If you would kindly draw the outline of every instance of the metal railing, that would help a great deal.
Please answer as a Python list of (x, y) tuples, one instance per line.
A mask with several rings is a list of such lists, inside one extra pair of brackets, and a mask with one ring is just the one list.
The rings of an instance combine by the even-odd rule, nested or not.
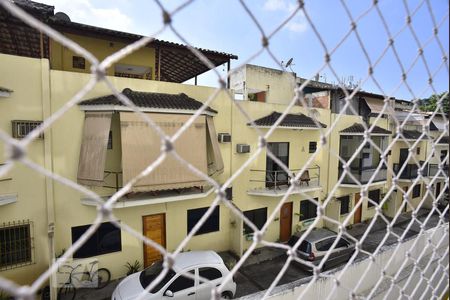
[[(262, 170), (250, 169), (250, 185), (252, 190), (268, 190), (272, 189), (276, 190), (283, 189), (287, 189), (291, 184), (291, 179), (296, 176), (301, 169), (289, 169), (293, 176), (292, 178), (289, 174), (283, 170)], [(300, 176), (300, 177), (297, 181), (297, 188), (306, 188), (312, 186), (320, 186), (320, 166), (315, 166), (306, 169)]]
[[(401, 179), (414, 179), (418, 176), (418, 172), (419, 168), (418, 168), (417, 164), (407, 164), (404, 168), (399, 177)], [(394, 164), (393, 167), (394, 172), (397, 176), (400, 171), (400, 170), (403, 166), (403, 164)], [(423, 174), (424, 176), (427, 174)]]
[[(351, 177), (347, 172), (344, 176), (340, 184), (347, 184), (354, 185), (352, 184), (358, 185), (359, 183), (364, 184), (370, 182), (374, 183), (387, 180), (387, 166), (383, 166), (377, 171), (377, 167), (355, 168), (350, 168), (348, 173), (351, 173)], [(339, 177), (340, 179), (344, 171), (344, 170), (341, 166), (339, 169)], [(355, 179), (351, 178), (354, 177)]]
[(442, 170), (440, 173), (440, 168), (439, 170), (440, 164), (429, 164), (428, 166), (428, 170), (427, 175), (430, 177), (435, 177), (437, 174), (437, 177), (446, 177), (446, 174), (448, 177), (449, 171), (449, 166), (448, 164), (442, 165)]

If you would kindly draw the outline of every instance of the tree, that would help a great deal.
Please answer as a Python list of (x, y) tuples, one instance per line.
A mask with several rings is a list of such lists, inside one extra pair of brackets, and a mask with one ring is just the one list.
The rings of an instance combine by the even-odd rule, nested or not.
[(420, 107), (422, 111), (435, 111), (437, 106), (437, 102), (445, 95), (445, 96), (442, 100), (442, 108), (445, 114), (448, 114), (449, 110), (449, 96), (448, 92), (444, 92), (440, 94), (434, 94), (429, 97), (430, 98), (422, 99), (421, 101), (421, 105)]

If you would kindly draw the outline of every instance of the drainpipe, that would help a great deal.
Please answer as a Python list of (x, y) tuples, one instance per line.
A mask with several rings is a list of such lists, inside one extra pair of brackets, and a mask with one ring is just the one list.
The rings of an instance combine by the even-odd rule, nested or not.
[[(55, 220), (54, 195), (53, 181), (51, 178), (45, 177), (45, 185), (47, 217), (47, 224), (49, 264), (50, 266), (52, 264), (55, 256), (54, 237)], [(50, 68), (48, 59), (41, 59), (41, 94), (43, 118), (44, 120), (50, 117), (51, 113), (51, 102), (50, 79)], [(44, 167), (48, 170), (53, 171), (52, 140), (52, 129), (50, 128), (44, 138)], [(55, 276), (51, 275), (50, 278), (50, 296), (52, 300), (57, 298)]]

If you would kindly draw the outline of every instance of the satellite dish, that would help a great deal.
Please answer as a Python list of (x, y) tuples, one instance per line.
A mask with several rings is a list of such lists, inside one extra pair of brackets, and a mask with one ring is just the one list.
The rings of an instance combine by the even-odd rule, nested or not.
[(290, 58), (286, 63), (285, 67), (287, 68), (288, 67), (292, 64), (293, 60), (293, 58)]
[(58, 12), (54, 15), (56, 19), (67, 22), (71, 22), (71, 21), (69, 16), (63, 12)]

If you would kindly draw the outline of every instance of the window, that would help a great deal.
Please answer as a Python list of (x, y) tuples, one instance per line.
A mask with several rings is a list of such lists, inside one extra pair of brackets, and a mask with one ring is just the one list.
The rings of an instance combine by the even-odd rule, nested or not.
[[(84, 258), (108, 253), (121, 251), (121, 230), (113, 225), (112, 223), (108, 222), (101, 224), (97, 230), (78, 251), (75, 252), (73, 256), (75, 258)], [(75, 243), (81, 236), (91, 225), (84, 225), (82, 226), (72, 227), (72, 243)]]
[[(259, 209), (252, 210), (246, 211), (244, 213), (245, 217), (246, 217), (259, 229), (261, 229), (264, 225), (267, 219), (267, 208), (261, 208)], [(244, 233), (247, 234), (253, 233), (252, 227), (248, 226), (244, 221)]]
[(85, 69), (85, 58), (83, 57), (77, 56), (73, 56), (72, 61), (72, 67), (76, 69)]
[(10, 223), (0, 229), (0, 270), (16, 267), (23, 265), (32, 264), (32, 252), (31, 229), (31, 223), (27, 222), (20, 222), (18, 223)]
[[(210, 267), (207, 267), (203, 268), (199, 268), (199, 276), (202, 278), (210, 280), (214, 280), (222, 277), (222, 274), (218, 269)], [(202, 282), (201, 282), (199, 283), (204, 283)]]
[[(163, 270), (163, 261), (161, 260), (157, 261), (140, 273), (139, 278), (141, 285), (144, 289), (149, 285), (158, 277)], [(156, 293), (157, 292), (167, 284), (176, 274), (171, 268), (166, 274), (162, 280), (151, 290), (149, 291), (152, 293)]]
[(316, 249), (319, 251), (328, 251), (331, 247), (335, 239), (336, 238), (327, 238), (327, 239), (320, 241), (316, 243)]
[[(23, 138), (42, 123), (42, 121), (19, 120), (13, 120), (12, 123), (12, 136), (15, 138)], [(42, 133), (39, 137), (39, 138), (43, 138), (43, 134)]]
[(313, 141), (314, 142), (309, 142), (309, 153), (314, 153), (316, 151), (317, 147), (317, 142)]
[(420, 155), (420, 147), (417, 147), (416, 152), (417, 155)]
[(349, 245), (349, 242), (347, 241), (343, 238), (339, 239), (339, 240), (335, 248), (339, 248), (346, 247)]
[[(220, 217), (220, 213), (219, 206), (217, 206), (207, 220), (203, 224), (200, 228), (195, 235), (205, 234), (211, 232), (219, 231)], [(187, 210), (187, 232), (189, 233), (192, 229), (206, 212), (208, 210), (208, 206), (203, 208)]]
[(108, 149), (110, 149), (110, 151), (113, 147), (112, 135), (112, 131), (109, 131), (108, 139), (107, 148)]
[(343, 215), (349, 213), (350, 196), (344, 196), (344, 197), (340, 197), (336, 199), (339, 201), (340, 201), (340, 214)]
[[(288, 174), (274, 161), (267, 155), (266, 160), (266, 187), (272, 187), (282, 185), (286, 185), (288, 182)], [(268, 148), (285, 166), (289, 167), (289, 142), (277, 142), (275, 143), (268, 143)]]
[(421, 186), (420, 184), (416, 184), (413, 188), (413, 190), (412, 197), (415, 198), (420, 197), (421, 191)]
[[(380, 201), (380, 189), (375, 190), (369, 191), (368, 198), (372, 200), (374, 202), (378, 204)], [(375, 205), (370, 201), (368, 201), (368, 207), (371, 207)]]
[[(186, 276), (181, 275), (173, 281), (167, 289), (174, 293), (190, 288), (194, 287), (195, 282), (194, 279), (186, 277)], [(193, 271), (189, 271), (192, 273), (193, 273)]]
[[(317, 216), (317, 209), (316, 204), (312, 202), (309, 200), (305, 200), (300, 202), (300, 216), (299, 221), (302, 221), (314, 218)], [(313, 199), (317, 201), (318, 201), (318, 198)]]
[(442, 150), (440, 156), (441, 163), (442, 162), (444, 162), (448, 152), (446, 151), (448, 150)]

